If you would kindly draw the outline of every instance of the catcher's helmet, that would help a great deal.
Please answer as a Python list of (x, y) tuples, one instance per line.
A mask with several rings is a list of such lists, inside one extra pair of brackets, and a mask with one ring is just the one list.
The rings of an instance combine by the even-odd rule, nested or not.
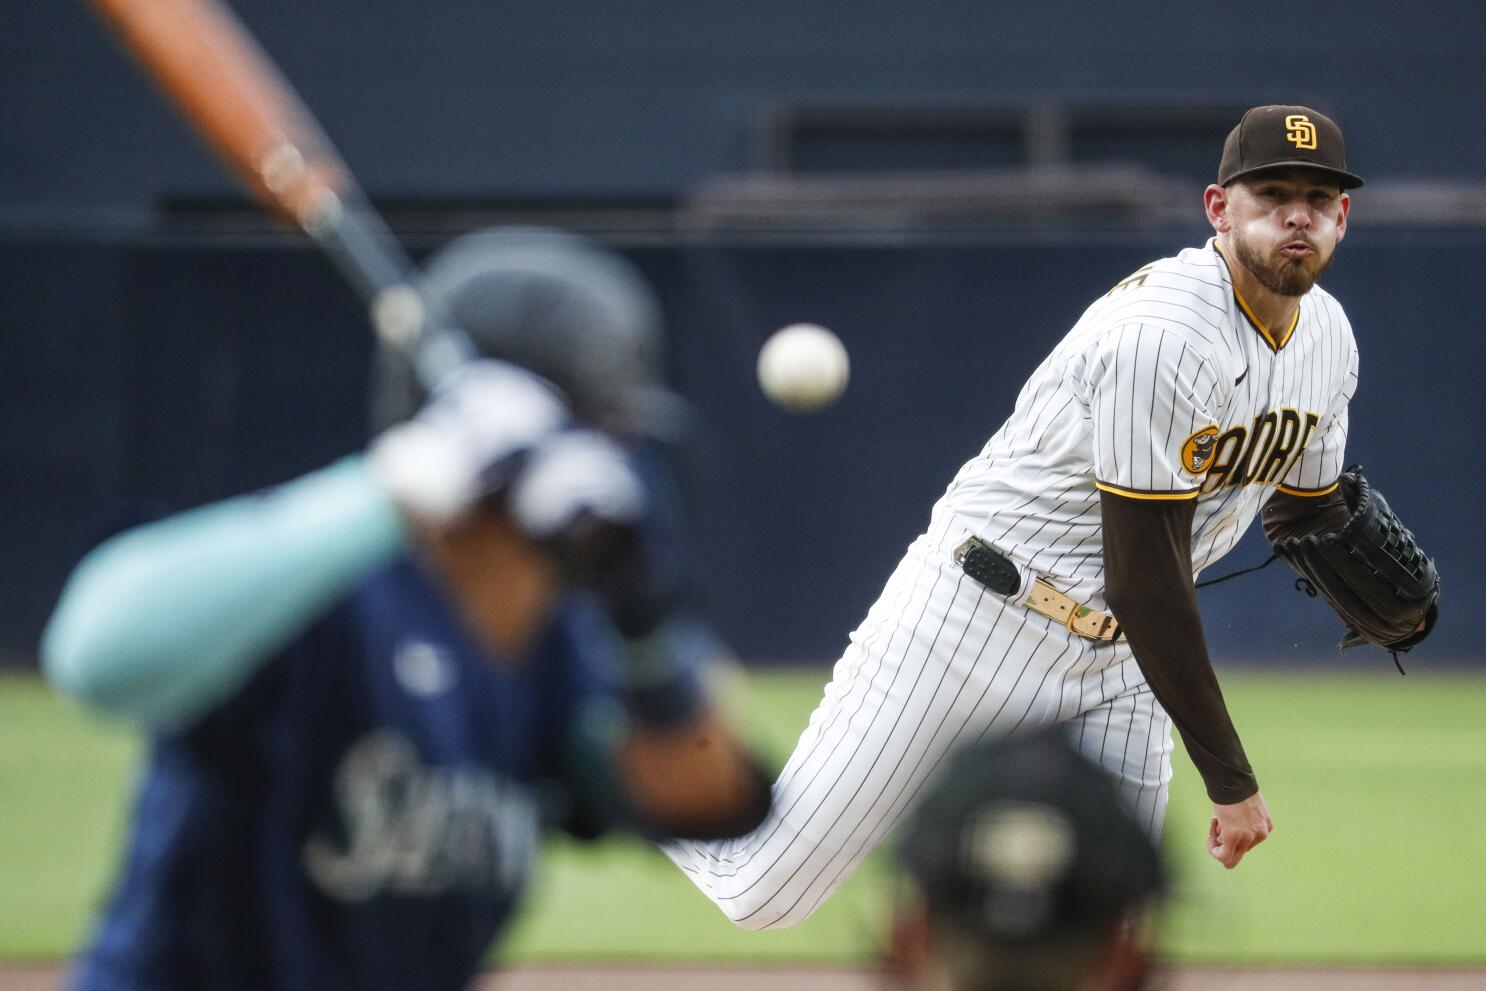
[[(560, 389), (578, 417), (609, 430), (665, 436), (676, 431), (685, 405), (661, 385), (662, 318), (659, 305), (641, 274), (625, 259), (578, 235), (549, 229), (509, 226), (462, 235), (435, 253), (428, 261), (418, 286), (427, 300), (467, 334), (481, 354), (518, 364), (544, 377)], [(383, 346), (376, 355), (372, 400), (373, 427), (380, 430), (411, 415), (426, 398), (409, 361), (400, 351)]]
[(1030, 736), (972, 744), (957, 752), (932, 780), (900, 839), (899, 860), (918, 885), (932, 913), (982, 939), (999, 944), (1035, 944), (1043, 940), (1100, 932), (1129, 912), (1158, 899), (1167, 888), (1166, 868), (1146, 831), (1126, 807), (1109, 777), (1079, 754), (1058, 728), (1048, 728)]

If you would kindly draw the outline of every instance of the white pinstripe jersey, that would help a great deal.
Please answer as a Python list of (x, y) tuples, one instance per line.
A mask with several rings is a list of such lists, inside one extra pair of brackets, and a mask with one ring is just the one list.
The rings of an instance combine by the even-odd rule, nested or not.
[(1303, 295), (1295, 322), (1281, 334), (1262, 328), (1236, 291), (1214, 238), (1207, 245), (1146, 265), (1092, 305), (1023, 386), (1012, 415), (975, 458), (965, 464), (933, 510), (936, 521), (949, 513), (1019, 564), (1094, 608), (1105, 609), (1099, 488), (1141, 499), (1196, 499), (1192, 546), (1194, 575), (1235, 546), (1273, 488), (1315, 495), (1332, 488), (1341, 470), (1347, 429), (1347, 405), (1357, 385), (1357, 352), (1351, 328), (1338, 302), (1318, 287)]

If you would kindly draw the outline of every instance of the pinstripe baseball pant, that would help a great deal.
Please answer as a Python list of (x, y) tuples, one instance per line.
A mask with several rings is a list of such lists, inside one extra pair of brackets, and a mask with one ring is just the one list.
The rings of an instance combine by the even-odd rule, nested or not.
[(755, 930), (801, 923), (836, 889), (909, 810), (927, 779), (953, 747), (971, 741), (1063, 722), (1081, 751), (1115, 776), (1136, 814), (1158, 837), (1166, 806), (1172, 745), (1169, 719), (1141, 675), (1126, 644), (1096, 643), (1069, 633), (1063, 626), (1002, 598), (965, 575), (951, 559), (951, 550), (969, 531), (951, 520), (938, 523), (913, 543), (834, 668), (831, 682), (774, 787), (774, 813), (752, 834), (727, 841), (672, 843), (664, 851), (735, 924)]

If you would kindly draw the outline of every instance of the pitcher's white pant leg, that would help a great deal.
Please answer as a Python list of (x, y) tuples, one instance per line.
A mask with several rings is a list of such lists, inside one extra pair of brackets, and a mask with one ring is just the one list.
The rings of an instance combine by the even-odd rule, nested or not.
[(1114, 777), (1137, 821), (1146, 826), (1153, 840), (1159, 842), (1165, 815), (1172, 772), (1173, 739), (1170, 718), (1147, 685), (1143, 683), (1080, 714), (1069, 724), (1070, 737), (1084, 756), (1103, 767)]
[(679, 842), (665, 847), (667, 855), (736, 923), (750, 930), (792, 925), (805, 919), (846, 879), (911, 806), (927, 778), (954, 745), (992, 733), (1004, 734), (1056, 720), (1064, 679), (1073, 667), (1090, 664), (1088, 642), (984, 589), (954, 565), (943, 545), (920, 538), (901, 562), (838, 663), (822, 700), (774, 787), (774, 812), (749, 836), (711, 843)]

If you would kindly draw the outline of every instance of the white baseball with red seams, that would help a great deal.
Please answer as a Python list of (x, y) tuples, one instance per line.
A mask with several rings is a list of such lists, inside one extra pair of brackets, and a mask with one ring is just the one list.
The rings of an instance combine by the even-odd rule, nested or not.
[(1171, 771), (1172, 729), (1125, 642), (1095, 642), (978, 584), (955, 564), (951, 554), (969, 536), (977, 536), (1017, 565), (1026, 590), (1035, 576), (1095, 610), (1105, 610), (1100, 488), (1138, 499), (1196, 499), (1191, 545), (1194, 575), (1233, 548), (1273, 489), (1316, 495), (1342, 471), (1348, 404), (1357, 383), (1357, 353), (1349, 323), (1336, 300), (1317, 287), (1302, 296), (1296, 322), (1281, 331), (1261, 326), (1237, 291), (1213, 240), (1142, 268), (1095, 302), (1030, 377), (1006, 423), (956, 476), (851, 639), (775, 788), (775, 811), (756, 832), (731, 841), (671, 843), (665, 851), (732, 921), (751, 930), (791, 925), (808, 917), (899, 821), (948, 751), (963, 742), (1052, 723), (1065, 723), (1082, 752), (1107, 769), (1153, 834), (1160, 834)]

